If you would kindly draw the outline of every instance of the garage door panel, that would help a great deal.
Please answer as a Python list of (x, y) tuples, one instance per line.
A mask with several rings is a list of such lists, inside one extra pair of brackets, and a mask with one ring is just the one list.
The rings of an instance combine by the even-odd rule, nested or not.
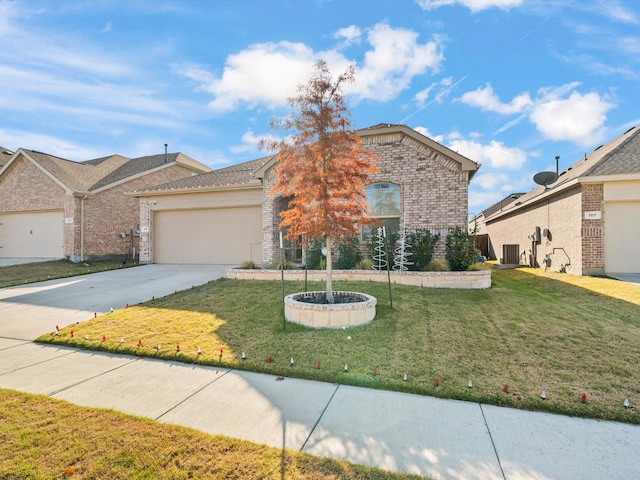
[(640, 256), (638, 252), (638, 245), (640, 238), (640, 202), (621, 202), (619, 203), (607, 203), (605, 209), (605, 255), (606, 273), (640, 273)]
[(195, 264), (238, 264), (253, 257), (254, 261), (258, 261), (261, 256), (261, 207), (256, 207), (170, 211), (162, 211), (154, 212), (153, 222), (154, 252), (154, 263)]
[(46, 257), (59, 258), (63, 257), (64, 243), (64, 218), (62, 210), (51, 212), (38, 212), (22, 213), (0, 214), (0, 257)]

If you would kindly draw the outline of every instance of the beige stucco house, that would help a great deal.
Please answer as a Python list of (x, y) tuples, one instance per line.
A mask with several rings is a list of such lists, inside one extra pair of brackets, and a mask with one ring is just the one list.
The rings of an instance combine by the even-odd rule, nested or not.
[(140, 213), (138, 200), (125, 194), (127, 192), (206, 172), (212, 169), (180, 153), (168, 153), (131, 159), (117, 155), (80, 162), (76, 162), (32, 150), (22, 148), (14, 152), (2, 153), (0, 163), (0, 257), (34, 257), (67, 258), (77, 261), (94, 258), (134, 255), (137, 251)]
[(486, 230), (500, 263), (538, 266), (580, 275), (640, 274), (640, 252), (638, 248), (640, 236), (640, 127), (634, 127), (610, 142), (597, 148), (560, 173), (556, 181), (546, 186), (542, 185), (491, 212), (483, 220)]
[[(140, 198), (140, 262), (171, 263), (237, 264), (249, 259), (264, 266), (279, 257), (279, 213), (285, 206), (283, 199), (271, 196), (277, 157), (273, 155), (154, 187), (137, 190), (131, 194)], [(468, 183), (479, 168), (478, 164), (404, 125), (381, 124), (357, 131), (364, 147), (380, 155), (377, 172), (366, 189), (373, 215), (392, 232), (403, 226), (410, 229), (427, 228), (442, 235), (435, 255), (444, 256), (444, 238), (449, 228), (467, 225)], [(301, 250), (288, 241), (285, 245), (289, 258), (301, 261)]]

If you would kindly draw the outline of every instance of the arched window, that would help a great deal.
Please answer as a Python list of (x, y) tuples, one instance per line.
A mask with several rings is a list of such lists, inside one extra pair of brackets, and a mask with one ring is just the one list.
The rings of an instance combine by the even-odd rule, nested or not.
[[(380, 225), (384, 226), (388, 235), (398, 232), (400, 227), (401, 203), (400, 186), (396, 184), (386, 183), (375, 183), (365, 187), (365, 193), (369, 204), (371, 217), (377, 219)], [(367, 238), (370, 234), (370, 228), (363, 231), (363, 238)]]

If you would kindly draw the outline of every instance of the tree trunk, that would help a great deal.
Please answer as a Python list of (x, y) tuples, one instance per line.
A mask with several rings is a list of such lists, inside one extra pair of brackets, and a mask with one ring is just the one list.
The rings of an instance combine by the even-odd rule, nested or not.
[(334, 300), (332, 284), (332, 264), (331, 241), (330, 236), (326, 235), (325, 237), (326, 255), (326, 295), (328, 303), (333, 304)]

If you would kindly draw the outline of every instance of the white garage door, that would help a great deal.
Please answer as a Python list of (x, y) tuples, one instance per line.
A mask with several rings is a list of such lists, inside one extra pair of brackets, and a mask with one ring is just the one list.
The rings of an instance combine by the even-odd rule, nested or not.
[(639, 249), (640, 241), (640, 202), (617, 202), (615, 203), (607, 203), (605, 207), (605, 269), (607, 274), (624, 273), (640, 273), (640, 253)]
[(59, 258), (63, 257), (63, 246), (64, 242), (63, 235), (64, 219), (62, 211), (0, 214), (0, 257), (46, 257)]
[(262, 256), (261, 247), (261, 206), (249, 207), (169, 211), (155, 211), (153, 219), (153, 259), (154, 263), (185, 264), (238, 264), (253, 257), (253, 261), (259, 263)]

